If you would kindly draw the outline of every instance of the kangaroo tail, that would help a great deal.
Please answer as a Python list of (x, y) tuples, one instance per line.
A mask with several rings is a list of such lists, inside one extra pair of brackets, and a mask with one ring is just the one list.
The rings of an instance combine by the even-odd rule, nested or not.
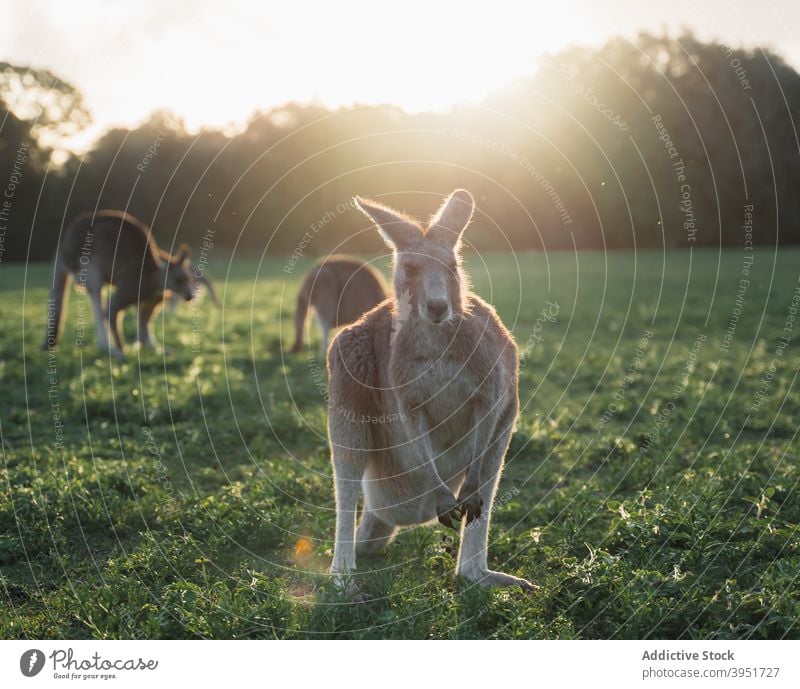
[(53, 349), (57, 343), (62, 316), (67, 300), (67, 289), (70, 278), (70, 273), (57, 256), (54, 262), (53, 276), (50, 293), (47, 305), (47, 318), (45, 338), (41, 348), (45, 350)]
[(303, 341), (303, 334), (310, 301), (312, 280), (308, 278), (304, 281), (298, 296), (295, 318), (295, 341), (291, 351), (293, 353), (298, 353), (302, 351)]

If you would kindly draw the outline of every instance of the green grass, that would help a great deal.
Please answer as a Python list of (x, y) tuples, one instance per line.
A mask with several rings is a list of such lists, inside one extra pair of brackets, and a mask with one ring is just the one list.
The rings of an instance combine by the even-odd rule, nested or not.
[[(226, 306), (221, 313), (205, 301), (196, 315), (184, 305), (154, 328), (173, 353), (167, 357), (130, 348), (122, 365), (96, 355), (90, 318), (85, 348), (75, 347), (75, 320), (84, 297), (72, 295), (70, 324), (53, 362), (37, 348), (43, 333), (48, 266), (0, 266), (0, 415), (3, 457), (0, 486), (0, 637), (143, 638), (185, 637), (734, 638), (798, 637), (800, 556), (797, 427), (800, 323), (785, 348), (779, 344), (800, 271), (800, 251), (757, 249), (741, 315), (728, 350), (719, 347), (736, 301), (744, 252), (596, 253), (469, 257), (475, 290), (494, 303), (524, 349), (520, 391), (523, 408), (495, 505), (489, 565), (526, 577), (542, 587), (532, 597), (513, 590), (480, 590), (452, 576), (457, 540), (441, 526), (406, 529), (383, 557), (360, 561), (359, 577), (371, 600), (350, 605), (332, 590), (324, 574), (330, 561), (334, 522), (331, 478), (325, 438), (324, 375), (311, 355), (284, 356), (301, 266), (289, 276), (279, 260), (211, 264)], [(546, 302), (559, 303), (556, 317), (541, 317)]]

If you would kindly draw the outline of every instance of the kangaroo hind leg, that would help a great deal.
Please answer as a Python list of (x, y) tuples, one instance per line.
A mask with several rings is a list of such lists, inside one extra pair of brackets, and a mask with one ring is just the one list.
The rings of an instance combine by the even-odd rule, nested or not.
[(332, 454), (336, 508), (336, 527), (333, 559), (330, 571), (337, 586), (351, 593), (356, 593), (357, 590), (349, 576), (356, 570), (356, 517), (361, 487), (361, 482), (366, 463), (343, 448), (338, 449), (334, 448)]
[(356, 538), (356, 551), (358, 555), (371, 555), (379, 553), (393, 540), (396, 530), (394, 526), (387, 523), (378, 518), (372, 511), (365, 509), (365, 510), (358, 528)]
[(513, 427), (514, 414), (501, 417), (497, 428), (483, 454), (480, 472), (478, 491), (482, 504), (479, 514), (468, 523), (464, 520), (461, 530), (461, 539), (456, 572), (470, 581), (482, 586), (518, 586), (526, 591), (533, 591), (536, 587), (525, 579), (501, 572), (488, 569), (488, 538), (491, 514), (496, 491)]

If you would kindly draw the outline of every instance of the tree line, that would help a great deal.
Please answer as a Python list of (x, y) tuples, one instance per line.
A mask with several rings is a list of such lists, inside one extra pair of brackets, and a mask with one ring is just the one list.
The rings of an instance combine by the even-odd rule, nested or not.
[(160, 245), (169, 248), (183, 242), (257, 255), (323, 254), (331, 251), (372, 252), (380, 242), (352, 206), (352, 195), (372, 196), (416, 215), (429, 213), (437, 198), (457, 187), (470, 188), (478, 201), (477, 231), (468, 238), (480, 250), (595, 249), (744, 245), (746, 233), (755, 244), (792, 244), (800, 242), (800, 195), (794, 191), (800, 172), (797, 116), (800, 111), (800, 75), (775, 53), (702, 42), (688, 32), (676, 39), (643, 33), (634, 42), (617, 37), (598, 49), (571, 47), (542, 59), (530, 76), (503, 87), (477, 104), (456, 106), (451, 112), (410, 114), (390, 105), (333, 109), (295, 104), (257, 113), (235, 135), (212, 129), (189, 134), (176, 116), (160, 111), (135, 129), (116, 128), (104, 133), (85, 154), (65, 154), (59, 144), (88, 125), (91, 116), (79, 91), (51, 72), (0, 62), (0, 260), (51, 259), (62, 226), (80, 212), (97, 208), (126, 209), (152, 226)]

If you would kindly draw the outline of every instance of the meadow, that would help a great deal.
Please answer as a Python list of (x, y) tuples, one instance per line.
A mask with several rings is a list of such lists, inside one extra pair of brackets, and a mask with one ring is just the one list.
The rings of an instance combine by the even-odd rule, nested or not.
[[(0, 495), (0, 636), (4, 638), (798, 638), (800, 556), (797, 419), (800, 322), (796, 323), (800, 250), (758, 248), (751, 264), (740, 249), (468, 255), (475, 291), (494, 304), (517, 338), (522, 354), (520, 393), (522, 410), (494, 507), (489, 565), (537, 582), (537, 593), (480, 589), (452, 576), (458, 536), (438, 524), (405, 530), (382, 557), (360, 560), (358, 577), (368, 601), (352, 605), (332, 588), (327, 576), (334, 534), (333, 492), (325, 429), (325, 369), (316, 355), (316, 329), (305, 354), (289, 356), (295, 296), (306, 258), (289, 273), (282, 258), (220, 260), (209, 265), (225, 308), (218, 310), (206, 300), (155, 318), (155, 335), (171, 350), (166, 354), (128, 348), (123, 364), (98, 354), (86, 297), (73, 293), (63, 342), (53, 356), (37, 349), (43, 335), (49, 265), (0, 265), (0, 432), (3, 438)], [(127, 318), (127, 338), (133, 339), (133, 317)]]

